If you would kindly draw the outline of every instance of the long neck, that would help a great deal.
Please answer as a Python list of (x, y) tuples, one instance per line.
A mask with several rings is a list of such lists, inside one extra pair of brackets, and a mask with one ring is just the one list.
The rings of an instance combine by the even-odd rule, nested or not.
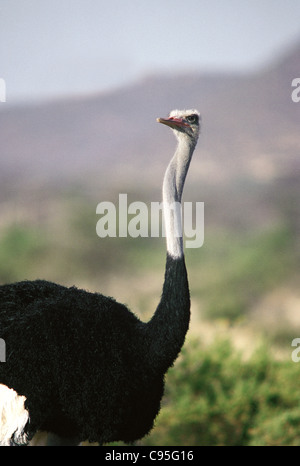
[(165, 173), (163, 184), (163, 203), (165, 226), (167, 246), (167, 252), (174, 258), (180, 258), (184, 256), (182, 236), (181, 211), (181, 198), (186, 176), (195, 146), (191, 144), (190, 139), (186, 136), (182, 136), (178, 144), (177, 149)]
[(189, 324), (190, 316), (190, 299), (187, 274), (185, 264), (181, 228), (181, 213), (179, 208), (173, 208), (174, 203), (180, 204), (184, 183), (195, 146), (190, 144), (188, 138), (183, 137), (179, 142), (176, 152), (168, 167), (164, 178), (163, 189), (163, 198), (166, 238), (167, 242), (167, 255), (163, 290), (160, 302), (151, 320), (146, 325), (147, 329), (146, 342), (151, 365), (154, 370), (165, 371), (172, 365), (182, 347)]

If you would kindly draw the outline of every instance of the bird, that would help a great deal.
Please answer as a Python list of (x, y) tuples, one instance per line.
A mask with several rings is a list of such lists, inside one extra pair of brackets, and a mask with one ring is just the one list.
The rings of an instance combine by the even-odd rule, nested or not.
[(200, 112), (194, 110), (172, 110), (167, 118), (157, 118), (158, 122), (171, 128), (177, 139), (176, 151), (167, 167), (163, 180), (162, 192), (166, 242), (166, 263), (161, 297), (152, 317), (146, 322), (142, 321), (123, 304), (110, 297), (80, 289), (74, 286), (68, 287), (40, 279), (0, 285), (0, 335), (6, 346), (6, 361), (0, 364), (0, 445), (28, 445), (38, 432), (47, 432), (54, 443), (48, 444), (78, 445), (85, 441), (96, 442), (101, 445), (116, 441), (132, 444), (149, 433), (160, 410), (164, 389), (165, 374), (174, 363), (183, 346), (190, 321), (190, 293), (184, 253), (182, 234), (178, 234), (181, 213), (171, 205), (181, 203), (182, 193), (186, 177), (199, 136), (201, 123)]

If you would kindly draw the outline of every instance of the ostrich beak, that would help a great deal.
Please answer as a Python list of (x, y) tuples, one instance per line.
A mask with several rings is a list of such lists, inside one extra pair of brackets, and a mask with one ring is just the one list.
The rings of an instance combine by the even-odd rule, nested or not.
[(161, 118), (157, 118), (157, 122), (164, 124), (172, 128), (176, 128), (175, 129), (183, 127), (190, 127), (190, 126), (184, 119), (180, 118), (171, 117), (167, 119)]

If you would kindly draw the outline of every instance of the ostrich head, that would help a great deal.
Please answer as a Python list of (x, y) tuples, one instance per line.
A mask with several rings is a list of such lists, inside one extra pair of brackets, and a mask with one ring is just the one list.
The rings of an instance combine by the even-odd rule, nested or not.
[(187, 136), (190, 141), (196, 143), (198, 139), (200, 131), (200, 124), (201, 118), (199, 112), (193, 109), (191, 110), (175, 110), (171, 111), (167, 119), (162, 118), (158, 118), (157, 121), (166, 125), (172, 128), (177, 139), (181, 139), (183, 136)]

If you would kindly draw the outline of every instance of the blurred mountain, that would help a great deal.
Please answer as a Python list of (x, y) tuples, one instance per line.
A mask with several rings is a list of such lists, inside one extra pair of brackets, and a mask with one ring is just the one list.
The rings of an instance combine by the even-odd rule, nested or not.
[(193, 162), (190, 183), (198, 183), (202, 180), (211, 185), (227, 184), (238, 178), (267, 182), (282, 174), (295, 173), (300, 167), (300, 131), (300, 103), (293, 103), (291, 81), (300, 75), (300, 43), (264, 68), (250, 74), (207, 74), (195, 73), (149, 76), (138, 82), (110, 93), (93, 95), (28, 105), (10, 106), (2, 104), (0, 108), (0, 137), (1, 145), (0, 168), (0, 180), (2, 187), (11, 182), (16, 187), (49, 184), (61, 185), (78, 180), (85, 186), (99, 184), (103, 187), (134, 184), (143, 186), (161, 182), (161, 174), (174, 148), (173, 136), (166, 133), (166, 129), (156, 123), (156, 117), (167, 115), (170, 110), (176, 108), (196, 108), (201, 111), (203, 120), (203, 132), (199, 146), (198, 153)]

